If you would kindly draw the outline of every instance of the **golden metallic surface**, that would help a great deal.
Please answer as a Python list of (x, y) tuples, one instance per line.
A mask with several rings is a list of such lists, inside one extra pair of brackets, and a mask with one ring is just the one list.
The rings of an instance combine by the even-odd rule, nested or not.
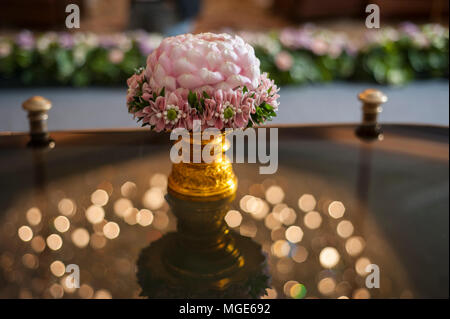
[[(235, 175), (230, 161), (225, 157), (224, 153), (226, 149), (225, 134), (222, 134), (220, 139), (201, 141), (201, 151), (209, 143), (213, 143), (215, 147), (218, 147), (221, 155), (216, 160), (211, 163), (207, 163), (203, 162), (199, 163), (182, 163), (173, 164), (171, 173), (168, 179), (168, 192), (175, 197), (182, 199), (196, 201), (213, 201), (228, 197), (236, 191), (237, 187), (237, 179)], [(191, 161), (192, 159), (192, 150), (195, 143), (198, 143), (191, 137), (190, 141), (191, 153)], [(175, 143), (184, 143), (180, 140)]]
[(358, 97), (363, 103), (370, 104), (382, 104), (386, 102), (387, 102), (388, 98), (387, 97), (384, 93), (380, 91), (375, 89), (370, 88), (365, 90), (358, 95)]
[(29, 112), (46, 112), (50, 110), (52, 106), (52, 102), (47, 99), (41, 96), (34, 96), (24, 101), (22, 105), (23, 109)]
[(386, 95), (382, 92), (378, 90), (374, 89), (367, 89), (358, 95), (359, 100), (363, 102), (362, 108), (363, 112), (363, 125), (368, 125), (372, 124), (372, 125), (377, 123), (377, 116), (383, 111), (381, 104), (385, 103), (388, 99)]

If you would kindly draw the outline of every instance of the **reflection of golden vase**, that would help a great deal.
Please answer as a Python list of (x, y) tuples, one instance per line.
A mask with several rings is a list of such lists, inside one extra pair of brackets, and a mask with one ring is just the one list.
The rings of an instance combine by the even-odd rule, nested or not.
[(208, 144), (215, 147), (215, 154), (220, 155), (212, 163), (182, 163), (174, 164), (168, 182), (168, 191), (167, 200), (177, 220), (177, 232), (168, 234), (142, 251), (138, 261), (138, 279), (142, 289), (141, 295), (151, 297), (203, 298), (254, 298), (263, 295), (268, 285), (268, 277), (265, 273), (265, 258), (261, 251), (261, 246), (249, 239), (230, 231), (224, 220), (230, 202), (235, 198), (237, 183), (231, 164), (225, 157), (225, 137), (223, 133), (219, 138), (206, 141), (202, 141), (191, 138), (185, 141), (180, 140), (175, 143), (186, 143), (189, 147), (192, 160), (194, 145), (202, 152)]

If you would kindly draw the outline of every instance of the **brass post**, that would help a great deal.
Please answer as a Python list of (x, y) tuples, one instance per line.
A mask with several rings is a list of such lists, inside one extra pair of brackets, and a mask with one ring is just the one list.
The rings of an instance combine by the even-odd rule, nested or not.
[(378, 122), (378, 116), (382, 111), (382, 104), (386, 102), (388, 99), (386, 95), (380, 91), (375, 89), (367, 89), (358, 95), (359, 100), (363, 101), (362, 109), (363, 113), (362, 118), (362, 124), (357, 128), (356, 133), (359, 137), (366, 139), (382, 139), (383, 135), (382, 134), (381, 127)]
[(22, 105), (23, 109), (28, 112), (28, 116), (30, 129), (30, 138), (29, 146), (37, 146), (52, 147), (54, 143), (49, 136), (47, 122), (48, 116), (48, 112), (52, 106), (51, 102), (43, 97), (39, 96), (34, 96), (26, 100)]

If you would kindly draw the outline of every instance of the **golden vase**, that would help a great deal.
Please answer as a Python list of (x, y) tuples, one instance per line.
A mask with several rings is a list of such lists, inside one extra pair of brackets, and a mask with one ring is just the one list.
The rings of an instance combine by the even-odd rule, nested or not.
[[(233, 171), (232, 164), (225, 156), (225, 152), (227, 148), (225, 133), (209, 139), (194, 138), (192, 133), (188, 141), (180, 139), (174, 143), (189, 143), (188, 147), (190, 151), (190, 157), (191, 161), (187, 163), (174, 163), (168, 179), (168, 193), (175, 197), (191, 201), (198, 201), (202, 202), (219, 200), (230, 196), (235, 193), (237, 186), (237, 179)], [(215, 152), (219, 155), (212, 163), (206, 163), (202, 157), (200, 163), (195, 163), (191, 160), (195, 157), (193, 154), (195, 150), (202, 153), (207, 145), (213, 145), (211, 149), (215, 148)]]
[(233, 171), (232, 164), (225, 156), (226, 144), (225, 133), (207, 140), (196, 139), (191, 133), (189, 140), (180, 139), (174, 143), (189, 143), (190, 156), (191, 160), (195, 151), (203, 151), (208, 143), (217, 155), (212, 162), (208, 163), (202, 158), (200, 163), (187, 162), (174, 163), (168, 179), (168, 194), (167, 199), (172, 211), (177, 218), (177, 237), (171, 248), (166, 250), (165, 263), (167, 267), (173, 274), (194, 280), (207, 280), (217, 287), (226, 286), (230, 280), (230, 276), (245, 265), (245, 260), (236, 246), (234, 238), (224, 220), (224, 216), (228, 210), (228, 204), (234, 199), (237, 186), (237, 179)]

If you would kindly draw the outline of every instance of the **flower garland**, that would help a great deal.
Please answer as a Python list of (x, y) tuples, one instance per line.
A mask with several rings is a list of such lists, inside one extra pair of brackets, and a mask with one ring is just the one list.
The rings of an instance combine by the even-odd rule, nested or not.
[[(447, 78), (449, 73), (449, 27), (436, 24), (419, 25), (407, 22), (394, 27), (387, 27), (377, 30), (368, 30), (357, 39), (350, 38), (345, 34), (307, 24), (297, 28), (287, 28), (272, 32), (239, 32), (242, 38), (255, 48), (255, 54), (261, 62), (261, 70), (270, 74), (278, 85), (313, 83), (336, 80), (369, 81), (385, 84), (403, 84), (418, 78)], [(99, 85), (121, 85), (140, 66), (145, 64), (146, 57), (158, 47), (162, 40), (162, 35), (139, 31), (106, 35), (98, 35), (91, 33), (46, 32), (41, 34), (24, 31), (16, 34), (0, 35), (0, 86), (45, 85), (67, 85), (76, 86)]]

